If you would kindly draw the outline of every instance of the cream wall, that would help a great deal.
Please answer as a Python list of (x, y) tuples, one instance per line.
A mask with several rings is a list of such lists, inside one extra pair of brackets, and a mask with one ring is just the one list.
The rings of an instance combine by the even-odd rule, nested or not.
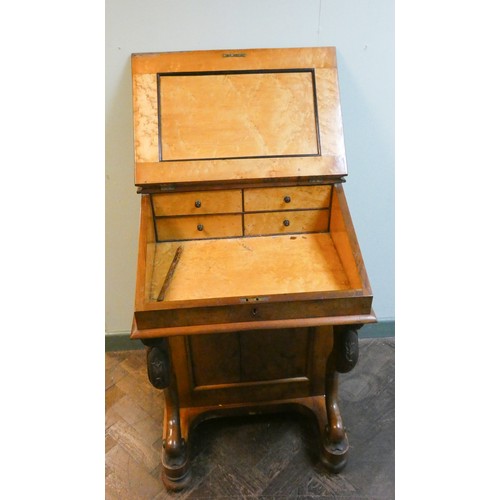
[(337, 46), (337, 52), (349, 175), (345, 187), (356, 230), (374, 293), (374, 307), (379, 319), (394, 320), (394, 0), (183, 0), (106, 0), (106, 329), (107, 333), (124, 332), (130, 329), (133, 310), (139, 215), (139, 197), (134, 186), (130, 53), (143, 52), (274, 47)]

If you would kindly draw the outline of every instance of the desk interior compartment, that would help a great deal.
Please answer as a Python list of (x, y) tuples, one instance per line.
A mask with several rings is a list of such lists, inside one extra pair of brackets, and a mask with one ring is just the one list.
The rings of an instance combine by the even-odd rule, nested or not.
[[(135, 319), (138, 330), (148, 330), (147, 335), (153, 335), (156, 328), (164, 334), (197, 331), (205, 328), (206, 332), (222, 331), (227, 323), (242, 323), (242, 329), (267, 327), (291, 320), (303, 320), (306, 327), (318, 323), (319, 319), (347, 315), (369, 315), (371, 310), (371, 292), (341, 185), (337, 184), (332, 187), (331, 207), (327, 211), (329, 222), (321, 232), (218, 238), (201, 238), (184, 241), (158, 241), (149, 195), (143, 195)], [(180, 246), (182, 254), (163, 300), (157, 300), (175, 255)]]

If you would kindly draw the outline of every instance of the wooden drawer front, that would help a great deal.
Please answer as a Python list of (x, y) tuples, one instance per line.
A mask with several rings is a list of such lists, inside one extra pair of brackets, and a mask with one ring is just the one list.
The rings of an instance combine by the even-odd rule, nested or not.
[[(336, 316), (347, 316), (370, 315), (373, 296), (353, 296), (329, 299), (307, 300), (297, 300), (282, 302), (272, 302), (256, 304), (247, 304), (230, 307), (226, 306), (216, 306), (189, 308), (167, 309), (160, 309), (152, 311), (135, 311), (136, 326), (140, 330), (145, 330), (159, 328), (191, 328), (197, 326), (205, 327), (211, 325), (218, 325), (222, 327), (219, 331), (231, 331), (227, 326), (233, 323), (254, 323), (283, 320), (314, 318), (332, 318)], [(181, 331), (171, 331), (171, 335), (185, 334)]]
[(323, 232), (328, 230), (329, 214), (327, 209), (323, 210), (288, 211), (245, 214), (244, 218), (245, 236), (251, 236), (290, 233), (315, 232)]
[(207, 191), (178, 193), (160, 194), (152, 195), (153, 205), (155, 216), (184, 215), (227, 213), (234, 213), (242, 211), (242, 197), (241, 190), (224, 190), (222, 191)]
[(182, 240), (233, 237), (242, 236), (242, 228), (241, 215), (208, 215), (206, 216), (170, 217), (156, 219), (156, 223), (157, 237), (158, 241)]
[(246, 189), (244, 192), (244, 205), (245, 211), (262, 211), (319, 208), (328, 208), (330, 204), (331, 192), (331, 186), (327, 185), (319, 186), (304, 186), (269, 188), (264, 188)]

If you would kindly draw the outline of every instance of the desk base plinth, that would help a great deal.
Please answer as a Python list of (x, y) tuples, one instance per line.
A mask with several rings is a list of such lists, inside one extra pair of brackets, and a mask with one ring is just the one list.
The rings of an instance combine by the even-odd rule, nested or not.
[(143, 340), (147, 347), (148, 376), (153, 386), (163, 391), (165, 400), (162, 460), (162, 480), (167, 489), (180, 490), (188, 485), (191, 477), (190, 464), (190, 436), (194, 428), (203, 421), (219, 417), (254, 415), (284, 412), (298, 412), (311, 418), (318, 432), (321, 449), (319, 455), (321, 461), (331, 472), (338, 473), (346, 467), (349, 446), (338, 404), (339, 373), (346, 373), (354, 367), (358, 358), (358, 340), (357, 331), (359, 325), (344, 325), (333, 328), (333, 347), (326, 361), (324, 394), (304, 397), (266, 401), (213, 404), (202, 406), (182, 406), (179, 401), (176, 375), (173, 366), (168, 339)]

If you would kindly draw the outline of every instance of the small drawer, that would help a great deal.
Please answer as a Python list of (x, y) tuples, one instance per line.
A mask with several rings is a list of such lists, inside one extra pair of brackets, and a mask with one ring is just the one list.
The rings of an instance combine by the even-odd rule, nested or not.
[(157, 241), (163, 241), (182, 240), (216, 238), (235, 237), (242, 236), (242, 215), (209, 215), (207, 216), (170, 217), (156, 218)]
[(330, 204), (331, 194), (331, 185), (321, 185), (319, 186), (301, 186), (270, 188), (250, 188), (244, 190), (244, 209), (249, 212), (256, 211), (286, 210), (297, 209), (313, 209), (328, 208)]
[(316, 232), (324, 232), (328, 230), (329, 210), (306, 210), (304, 211), (289, 211), (245, 214), (244, 218), (245, 236), (252, 236), (276, 234)]
[(242, 211), (242, 195), (241, 190), (224, 190), (220, 191), (207, 191), (174, 193), (156, 194), (152, 195), (152, 201), (155, 216), (190, 215), (203, 214), (228, 213), (238, 213)]

